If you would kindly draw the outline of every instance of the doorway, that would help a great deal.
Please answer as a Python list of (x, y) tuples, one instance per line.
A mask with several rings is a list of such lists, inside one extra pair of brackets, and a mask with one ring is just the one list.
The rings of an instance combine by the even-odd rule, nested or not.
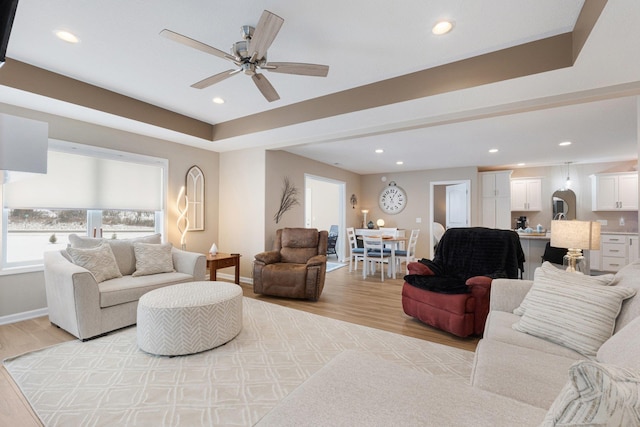
[(430, 246), (430, 257), (433, 258), (435, 252), (434, 247), (436, 242), (433, 238), (434, 223), (440, 223), (445, 229), (470, 226), (470, 222), (471, 210), (470, 212), (471, 201), (470, 188), (471, 184), (470, 180), (454, 180), (450, 181), (430, 182), (431, 193), (429, 233), (432, 239)]
[(338, 239), (336, 243), (336, 251), (338, 260), (342, 261), (346, 258), (345, 245), (345, 214), (345, 200), (346, 183), (328, 178), (305, 174), (305, 204), (304, 208), (305, 216), (304, 223), (306, 228), (316, 228), (319, 230), (329, 230), (332, 225), (338, 225)]

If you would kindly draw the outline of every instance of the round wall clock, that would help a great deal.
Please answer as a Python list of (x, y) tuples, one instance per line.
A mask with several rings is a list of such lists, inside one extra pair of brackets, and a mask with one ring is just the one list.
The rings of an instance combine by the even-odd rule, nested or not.
[(405, 208), (407, 201), (406, 192), (393, 181), (391, 181), (388, 187), (384, 188), (380, 194), (379, 199), (379, 205), (382, 211), (389, 214), (396, 214), (400, 212)]

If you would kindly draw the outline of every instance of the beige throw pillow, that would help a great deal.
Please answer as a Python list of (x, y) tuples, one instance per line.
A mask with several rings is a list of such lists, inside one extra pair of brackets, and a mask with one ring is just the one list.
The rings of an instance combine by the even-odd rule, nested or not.
[(571, 366), (569, 373), (569, 380), (550, 408), (541, 426), (545, 427), (556, 426), (640, 426), (640, 374), (636, 371), (611, 365), (606, 365), (591, 361), (580, 361)]
[(172, 243), (156, 244), (141, 243), (137, 242), (133, 244), (136, 261), (136, 269), (132, 276), (139, 276), (170, 272), (174, 272), (172, 254)]
[(67, 248), (67, 252), (71, 258), (74, 264), (78, 265), (90, 271), (98, 283), (114, 278), (122, 277), (117, 265), (115, 258), (110, 246), (103, 242), (96, 247), (90, 248), (75, 248), (71, 247)]
[(576, 351), (589, 358), (594, 358), (599, 348), (613, 333), (615, 322), (623, 301), (636, 293), (635, 289), (618, 286), (603, 286), (584, 283), (578, 284), (545, 280), (534, 282), (527, 296), (528, 302), (526, 310), (518, 322), (513, 325), (513, 329), (548, 340)]
[[(534, 283), (539, 282), (562, 284), (587, 284), (605, 286), (613, 285), (616, 282), (614, 274), (608, 274), (597, 276), (587, 276), (570, 272), (556, 268), (549, 262), (544, 262), (541, 267), (537, 268), (534, 273)], [(529, 301), (528, 300), (529, 295), (527, 294), (519, 307), (512, 312), (517, 315), (522, 316), (526, 310)]]

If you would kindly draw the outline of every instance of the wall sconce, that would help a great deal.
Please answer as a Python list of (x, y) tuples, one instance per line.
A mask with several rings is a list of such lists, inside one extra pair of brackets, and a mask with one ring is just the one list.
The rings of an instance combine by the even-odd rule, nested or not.
[(352, 206), (352, 209), (355, 209), (355, 207), (357, 204), (357, 198), (355, 194), (352, 194), (350, 198), (350, 202)]
[[(179, 215), (177, 221), (177, 227), (181, 236), (180, 242), (182, 250), (186, 250), (186, 234), (189, 229), (189, 220), (187, 215), (188, 211), (188, 198), (185, 193), (185, 186), (182, 186), (180, 190), (179, 194), (177, 198), (176, 204)], [(181, 200), (184, 199), (184, 208), (181, 208)], [(181, 226), (184, 225), (184, 227)]]

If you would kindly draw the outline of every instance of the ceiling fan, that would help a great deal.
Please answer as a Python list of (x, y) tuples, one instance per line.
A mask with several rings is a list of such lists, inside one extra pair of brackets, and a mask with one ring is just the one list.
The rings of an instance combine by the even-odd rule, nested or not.
[(267, 62), (267, 52), (284, 22), (284, 19), (266, 10), (262, 14), (256, 27), (245, 25), (241, 27), (243, 40), (233, 43), (229, 54), (206, 44), (164, 28), (159, 34), (165, 37), (177, 42), (227, 60), (235, 64), (238, 68), (230, 69), (206, 78), (192, 85), (193, 88), (203, 89), (213, 85), (241, 72), (250, 76), (257, 87), (265, 98), (271, 103), (281, 98), (268, 80), (259, 70), (266, 70), (272, 72), (300, 75), (326, 77), (330, 66), (316, 64), (285, 62)]

